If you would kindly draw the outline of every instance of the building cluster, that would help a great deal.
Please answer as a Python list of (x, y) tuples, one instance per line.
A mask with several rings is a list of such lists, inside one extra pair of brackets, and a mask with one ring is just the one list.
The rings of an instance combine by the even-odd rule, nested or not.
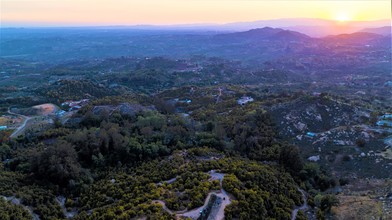
[(68, 111), (71, 111), (78, 110), (85, 105), (87, 105), (88, 104), (90, 100), (88, 99), (81, 99), (83, 100), (75, 101), (67, 101), (61, 104), (62, 107), (67, 107), (68, 105), (69, 109)]
[(392, 114), (386, 114), (384, 115), (380, 117), (379, 116), (379, 121), (376, 122), (377, 125), (380, 126), (392, 127)]

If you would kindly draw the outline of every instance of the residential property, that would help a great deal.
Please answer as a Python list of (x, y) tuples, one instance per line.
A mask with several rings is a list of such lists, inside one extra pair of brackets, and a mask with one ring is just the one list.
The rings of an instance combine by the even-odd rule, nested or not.
[(308, 132), (307, 131), (306, 136), (309, 137), (313, 138), (317, 136), (317, 134), (312, 132)]
[(6, 126), (0, 126), (0, 130), (5, 130), (9, 127)]
[(90, 100), (88, 99), (81, 99), (83, 100), (75, 101), (67, 101), (61, 104), (62, 107), (66, 106), (70, 107), (69, 111), (79, 110), (83, 106), (88, 104)]
[(82, 106), (76, 105), (72, 107), (68, 110), (71, 111), (73, 111), (78, 110), (82, 108)]
[(188, 104), (192, 102), (192, 100), (188, 99), (183, 99), (185, 100), (180, 100), (177, 102), (182, 103), (188, 103)]
[(381, 115), (381, 119), (388, 120), (392, 120), (392, 114), (386, 114), (382, 116)]
[(383, 126), (392, 127), (392, 121), (381, 120), (376, 123), (378, 126)]
[(57, 117), (61, 117), (65, 115), (64, 114), (67, 112), (63, 110), (59, 110), (61, 111), (57, 111), (56, 114)]
[(252, 102), (255, 100), (251, 97), (247, 96), (245, 96), (241, 97), (241, 98), (237, 100), (237, 103), (240, 105), (244, 105), (250, 102)]
[(308, 161), (315, 162), (316, 162), (320, 160), (320, 155), (315, 155), (317, 156), (312, 156), (308, 158)]
[(392, 81), (387, 81), (384, 85), (388, 87), (392, 87)]
[(68, 105), (69, 107), (73, 107), (78, 105), (81, 106), (88, 104), (89, 100), (90, 99), (81, 99), (83, 100), (75, 101), (67, 101), (61, 104), (62, 106), (66, 106)]

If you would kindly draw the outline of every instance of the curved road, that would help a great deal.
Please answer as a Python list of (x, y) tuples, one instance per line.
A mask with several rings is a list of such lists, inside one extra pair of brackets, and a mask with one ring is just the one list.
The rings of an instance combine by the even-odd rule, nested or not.
[(291, 220), (295, 220), (298, 212), (300, 210), (305, 210), (309, 208), (307, 202), (307, 198), (304, 191), (302, 189), (298, 188), (298, 191), (300, 191), (302, 195), (302, 198), (304, 201), (303, 205), (297, 208), (292, 211)]
[[(213, 170), (212, 169), (209, 173), (211, 177), (211, 180), (216, 180), (217, 178), (220, 182), (221, 189), (220, 192), (210, 192), (206, 198), (204, 203), (203, 206), (190, 210), (189, 211), (186, 209), (182, 211), (173, 211), (168, 208), (167, 207), (164, 201), (160, 200), (153, 200), (152, 202), (161, 204), (164, 210), (168, 212), (170, 214), (176, 214), (177, 216), (186, 217), (193, 219), (197, 219), (200, 215), (200, 212), (207, 206), (211, 196), (213, 194), (220, 198), (221, 198), (221, 205), (220, 205), (218, 210), (215, 211), (214, 219), (219, 220), (225, 219), (224, 218), (224, 210), (227, 205), (231, 204), (231, 199), (229, 195), (227, 193), (222, 187), (222, 182), (225, 175), (225, 174), (221, 173), (217, 173)], [(173, 182), (174, 178), (169, 182)]]
[(79, 213), (75, 210), (75, 209), (71, 211), (68, 211), (66, 207), (65, 206), (66, 198), (63, 196), (58, 196), (57, 195), (56, 200), (60, 206), (63, 213), (66, 218), (72, 218), (76, 215)]
[(21, 199), (18, 198), (13, 196), (8, 197), (0, 195), (0, 197), (2, 197), (7, 201), (11, 202), (13, 204), (21, 206), (29, 212), (32, 217), (33, 220), (40, 220), (39, 214), (38, 216), (37, 214), (33, 212), (33, 208), (29, 206), (24, 205), (21, 203)]
[(18, 137), (17, 136), (17, 134), (21, 131), (23, 130), (27, 123), (31, 118), (32, 117), (25, 116), (20, 114), (14, 113), (10, 111), (10, 107), (7, 112), (12, 115), (14, 115), (24, 118), (24, 120), (23, 124), (16, 129), (10, 136), (10, 138)]
[(230, 204), (232, 200), (230, 195), (223, 189), (222, 182), (225, 175), (224, 173), (218, 173), (214, 171), (216, 170), (212, 170), (209, 172), (212, 179), (218, 179), (220, 182), (220, 186), (221, 192), (217, 194), (216, 195), (221, 198), (221, 200), (222, 204), (219, 206), (219, 210), (216, 213), (214, 217), (216, 217), (213, 219), (219, 220), (223, 220), (224, 218), (224, 209)]
[(174, 211), (172, 211), (168, 208), (167, 207), (164, 201), (160, 200), (154, 200), (151, 202), (155, 203), (159, 203), (163, 208), (163, 209), (171, 215), (175, 214), (172, 212)]

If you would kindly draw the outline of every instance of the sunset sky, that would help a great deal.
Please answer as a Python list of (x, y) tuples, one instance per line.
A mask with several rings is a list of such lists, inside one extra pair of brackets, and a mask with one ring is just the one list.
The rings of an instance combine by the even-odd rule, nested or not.
[(325, 0), (292, 1), (268, 0), (1, 0), (1, 26), (74, 26), (97, 25), (124, 25), (147, 24), (178, 24), (201, 23), (225, 23), (241, 21), (250, 21), (267, 19), (290, 18), (319, 18), (337, 20), (374, 20), (391, 18), (391, 2), (387, 0), (360, 1), (350, 0), (331, 1)]

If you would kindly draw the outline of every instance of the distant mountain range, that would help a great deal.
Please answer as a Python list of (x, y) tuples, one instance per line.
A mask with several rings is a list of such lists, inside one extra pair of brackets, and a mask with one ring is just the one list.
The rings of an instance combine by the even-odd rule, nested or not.
[[(349, 34), (330, 35), (325, 37), (319, 38), (315, 38), (299, 32), (295, 31), (287, 30), (280, 28), (263, 27), (265, 28), (252, 29), (248, 31), (229, 33), (223, 34), (219, 34), (214, 37), (217, 42), (224, 43), (255, 42), (268, 40), (269, 41), (292, 42), (320, 42), (337, 44), (356, 45), (391, 45), (391, 35), (388, 36), (374, 33), (366, 32), (357, 32)], [(376, 32), (382, 32), (385, 28), (377, 29), (363, 29), (366, 30)]]
[[(53, 62), (57, 62), (65, 60), (114, 57), (123, 56), (144, 57), (167, 56), (178, 58), (185, 58), (200, 54), (211, 57), (221, 57), (232, 60), (238, 60), (256, 65), (260, 62), (277, 59), (282, 56), (304, 54), (310, 55), (325, 56), (334, 59), (332, 52), (339, 54), (349, 52), (354, 54), (359, 51), (370, 56), (378, 57), (382, 55), (383, 59), (390, 56), (391, 36), (382, 35), (377, 33), (361, 32), (316, 37), (284, 28), (263, 27), (244, 31), (206, 31), (192, 29), (186, 30), (182, 29), (139, 29), (128, 27), (115, 27), (104, 27), (54, 28), (50, 29), (46, 28), (2, 28), (2, 39), (0, 43), (1, 57), (8, 58), (23, 58), (35, 60), (47, 60)], [(386, 28), (373, 28), (365, 30), (377, 32)], [(340, 63), (345, 65), (345, 60)], [(75, 54), (75, 50), (81, 51)], [(371, 55), (370, 51), (376, 52)], [(335, 59), (335, 63), (340, 61)]]
[(320, 37), (329, 35), (333, 35), (345, 33), (351, 33), (359, 31), (366, 28), (376, 28), (384, 26), (390, 26), (392, 21), (388, 20), (364, 21), (352, 21), (342, 22), (330, 20), (322, 19), (296, 18), (290, 19), (263, 20), (258, 21), (248, 22), (232, 23), (221, 26), (228, 29), (239, 30), (247, 30), (267, 26), (278, 28), (282, 28), (303, 33), (313, 37)]
[(265, 27), (281, 28), (293, 31), (300, 32), (313, 37), (322, 37), (330, 35), (346, 34), (360, 31), (388, 35), (391, 31), (391, 20), (359, 21), (354, 21), (340, 22), (332, 20), (303, 18), (292, 18), (290, 19), (285, 19), (263, 20), (248, 22), (239, 22), (224, 24), (195, 24), (173, 25), (160, 26), (150, 25), (143, 25), (131, 26), (130, 28), (153, 30), (172, 30), (176, 29), (183, 30), (197, 30), (220, 31), (231, 31), (229, 32), (243, 31)]
[(357, 33), (347, 34), (334, 35), (323, 38), (330, 41), (333, 41), (345, 44), (365, 44), (373, 42), (375, 43), (383, 41), (390, 38), (379, 34), (363, 32), (355, 32)]
[(166, 31), (188, 31), (192, 32), (195, 31), (199, 32), (203, 31), (212, 32), (235, 32), (244, 31), (266, 27), (279, 28), (299, 32), (312, 37), (323, 37), (331, 35), (348, 34), (356, 32), (363, 32), (374, 33), (384, 35), (391, 35), (391, 20), (389, 19), (369, 21), (351, 21), (341, 22), (333, 20), (308, 18), (288, 18), (286, 19), (279, 19), (263, 20), (244, 22), (238, 22), (223, 24), (206, 23), (192, 24), (164, 25), (144, 25), (122, 26), (112, 26), (78, 27), (69, 27), (67, 28), (86, 29), (128, 29), (144, 31), (150, 30), (153, 31), (159, 30)]
[(373, 33), (387, 36), (389, 35), (390, 36), (392, 32), (391, 26), (383, 26), (385, 27), (373, 28), (367, 28), (360, 31), (361, 32)]

